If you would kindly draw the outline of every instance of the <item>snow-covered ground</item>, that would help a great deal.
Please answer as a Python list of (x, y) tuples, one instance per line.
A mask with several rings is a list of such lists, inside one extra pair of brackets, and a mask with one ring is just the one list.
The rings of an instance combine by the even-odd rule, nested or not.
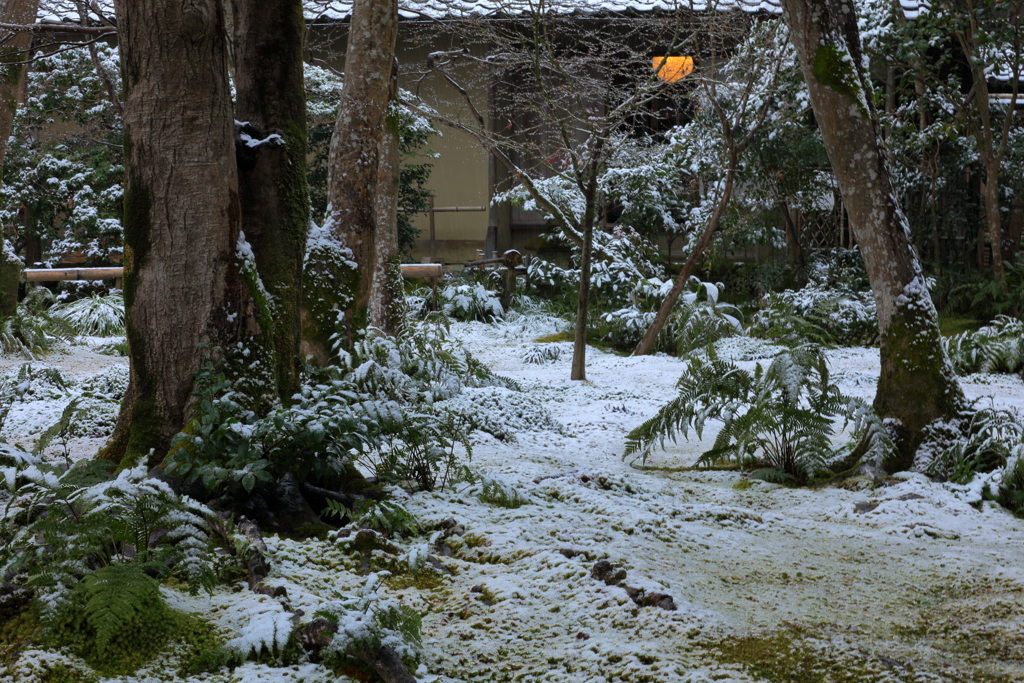
[[(586, 382), (569, 381), (570, 343), (555, 362), (528, 365), (521, 358), (534, 338), (554, 331), (554, 322), (528, 318), (506, 325), (456, 324), (455, 332), (475, 355), (497, 373), (514, 379), (564, 427), (557, 431), (522, 431), (511, 444), (479, 434), (471, 463), (475, 472), (503, 479), (531, 501), (513, 509), (481, 503), (472, 488), (414, 494), (401, 502), (431, 529), (452, 517), (466, 532), (447, 539), (452, 555), (440, 559), (452, 574), (424, 581), (396, 574), (380, 592), (423, 613), (425, 655), (421, 681), (701, 682), (706, 681), (960, 681), (967, 683), (1024, 681), (1024, 522), (991, 503), (969, 505), (967, 491), (914, 474), (895, 477), (874, 489), (867, 480), (851, 480), (838, 487), (789, 489), (747, 478), (740, 473), (688, 469), (715, 435), (705, 433), (705, 444), (682, 441), (639, 466), (622, 460), (624, 435), (669, 399), (683, 364), (670, 356), (624, 357), (590, 349)], [(287, 608), (311, 614), (336, 592), (351, 593), (363, 584), (345, 540), (301, 542), (269, 538), (274, 570), (267, 583), (287, 587), (288, 596), (279, 600), (228, 589), (194, 598), (167, 593), (176, 606), (203, 614), (232, 637), (259, 623), (283, 625)], [(830, 350), (833, 374), (845, 392), (871, 399), (878, 372), (877, 349)], [(343, 681), (313, 663), (283, 669), (250, 663), (233, 671), (197, 676), (196, 681)], [(996, 406), (1024, 408), (1024, 384), (1016, 376), (971, 376), (963, 384), (970, 397), (992, 396)], [(124, 360), (77, 349), (45, 360), (79, 378)], [(4, 432), (9, 441), (31, 442), (31, 417), (60, 411), (46, 398), (12, 412)], [(755, 339), (722, 341), (719, 354), (749, 368), (773, 350)], [(677, 610), (637, 606), (623, 586), (671, 596)], [(592, 578), (592, 566), (603, 558), (628, 574), (618, 587)], [(169, 680), (173, 670), (162, 660), (126, 680)], [(13, 680), (32, 680), (29, 667), (45, 655), (29, 652)], [(76, 441), (76, 455), (86, 455), (96, 441)], [(421, 537), (398, 543), (405, 550), (427, 541)]]

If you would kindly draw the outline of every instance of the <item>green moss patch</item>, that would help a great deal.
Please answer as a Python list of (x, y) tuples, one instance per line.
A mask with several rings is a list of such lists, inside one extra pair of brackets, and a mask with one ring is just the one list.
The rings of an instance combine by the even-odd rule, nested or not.
[(938, 322), (939, 328), (942, 335), (947, 337), (966, 332), (971, 332), (976, 331), (986, 324), (984, 321), (967, 318), (945, 318), (940, 316)]
[(720, 662), (742, 664), (749, 673), (761, 680), (774, 683), (874, 683), (887, 668), (881, 661), (874, 662), (864, 655), (853, 656), (848, 653), (829, 652), (804, 639), (795, 630), (763, 635), (754, 635), (724, 640), (714, 646), (712, 652)]
[[(540, 337), (534, 340), (537, 343), (575, 342), (575, 331), (567, 331)], [(598, 340), (590, 339), (588, 334), (587, 345), (600, 350), (622, 356), (627, 356), (631, 353), (616, 348), (610, 343)]]
[(860, 82), (848, 53), (842, 52), (833, 44), (819, 45), (814, 56), (812, 70), (818, 81), (856, 105), (864, 117), (869, 117), (863, 102)]
[(229, 663), (231, 656), (223, 647), (223, 641), (216, 633), (212, 626), (197, 617), (178, 612), (164, 607), (149, 610), (139, 615), (113, 636), (101, 654), (97, 649), (95, 634), (85, 624), (81, 616), (65, 618), (54, 623), (47, 640), (49, 645), (64, 647), (81, 658), (97, 672), (105, 676), (118, 676), (132, 674), (160, 654), (173, 647), (178, 658), (178, 675), (185, 676), (212, 670)]

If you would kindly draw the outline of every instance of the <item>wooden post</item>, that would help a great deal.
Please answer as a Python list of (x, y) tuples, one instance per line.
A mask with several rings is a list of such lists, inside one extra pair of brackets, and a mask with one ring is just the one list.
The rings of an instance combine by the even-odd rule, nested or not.
[(429, 197), (429, 230), (430, 252), (430, 263), (436, 263), (436, 250), (435, 227), (434, 197)]

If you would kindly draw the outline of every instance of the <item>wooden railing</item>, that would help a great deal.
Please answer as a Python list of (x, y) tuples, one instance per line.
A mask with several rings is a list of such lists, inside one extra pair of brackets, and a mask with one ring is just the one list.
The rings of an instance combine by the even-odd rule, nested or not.
[[(111, 267), (109, 268), (76, 268), (54, 269), (25, 269), (24, 274), (24, 279), (29, 282), (43, 282), (73, 280), (92, 280), (121, 279), (123, 275), (123, 267)], [(416, 277), (429, 279), (443, 277), (443, 266), (439, 264), (401, 264), (403, 276), (410, 278)]]

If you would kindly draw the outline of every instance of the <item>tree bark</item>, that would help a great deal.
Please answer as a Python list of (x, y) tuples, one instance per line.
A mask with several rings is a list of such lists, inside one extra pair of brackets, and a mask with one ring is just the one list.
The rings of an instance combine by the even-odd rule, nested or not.
[(212, 356), (224, 361), (223, 367), (243, 396), (257, 396), (274, 382), (258, 343), (265, 315), (253, 294), (253, 284), (238, 265), (240, 217), (223, 10), (221, 0), (194, 0), (186, 5), (153, 0), (116, 0), (125, 95), (124, 288), (131, 378), (112, 441), (99, 456), (105, 459), (130, 462), (148, 456), (149, 465), (159, 464), (173, 436), (184, 429), (194, 388), (193, 373), (201, 368), (205, 357)]
[(886, 467), (903, 469), (911, 465), (924, 428), (935, 419), (956, 417), (966, 402), (943, 348), (936, 320), (936, 313), (911, 242), (909, 227), (893, 186), (872, 101), (869, 82), (862, 68), (855, 7), (852, 0), (781, 0), (809, 91), (811, 102), (870, 280), (879, 316), (881, 372), (873, 407), (882, 418), (892, 418), (899, 454)]
[[(1011, 98), (1001, 126), (992, 121), (991, 100), (988, 82), (989, 75), (986, 62), (982, 57), (983, 46), (987, 39), (991, 40), (994, 36), (986, 36), (980, 22), (984, 6), (978, 6), (971, 0), (955, 4), (951, 11), (962, 13), (965, 23), (955, 34), (971, 72), (973, 100), (977, 115), (968, 119), (985, 172), (981, 186), (985, 211), (985, 229), (991, 245), (991, 263), (993, 274), (1005, 292), (1007, 291), (1005, 267), (1003, 261), (1002, 218), (999, 201), (1000, 168), (1009, 144), (1009, 134), (1015, 118), (1021, 68), (1021, 3), (1007, 3), (999, 18), (989, 17), (990, 21), (998, 21), (1013, 33), (1010, 58), (1011, 70), (1010, 78)], [(995, 45), (1000, 42), (997, 34)]]
[(731, 199), (738, 162), (738, 149), (731, 137), (727, 143), (729, 147), (729, 160), (723, 193), (701, 236), (689, 255), (666, 298), (662, 303), (652, 323), (631, 355), (638, 356), (645, 355), (651, 352), (658, 337), (703, 253), (710, 242), (723, 214)]
[[(376, 193), (376, 259), (370, 306), (370, 324), (391, 335), (396, 333), (403, 314), (402, 307), (404, 301), (403, 280), (399, 268), (398, 229), (398, 198), (400, 178), (399, 122), (396, 115), (389, 113), (381, 137)], [(398, 65), (396, 59), (392, 65), (389, 87), (389, 103), (396, 102), (398, 95)]]
[(283, 144), (270, 142), (259, 145), (249, 160), (239, 162), (239, 192), (242, 214), (242, 229), (254, 253), (257, 269), (272, 303), (273, 330), (277, 392), (284, 403), (299, 389), (299, 348), (301, 333), (300, 312), (303, 266), (309, 222), (309, 205), (306, 175), (306, 112), (303, 69), (304, 18), (302, 0), (232, 0), (236, 97), (236, 117), (262, 132), (262, 138), (280, 134)]
[(17, 310), (19, 288), (24, 270), (24, 265), (15, 252), (9, 241), (0, 236), (0, 273), (0, 319), (12, 316)]
[(586, 380), (586, 348), (589, 295), (591, 282), (591, 269), (593, 238), (593, 219), (583, 225), (583, 243), (580, 260), (580, 283), (578, 291), (578, 303), (574, 340), (574, 348), (571, 369), (571, 380)]
[(778, 202), (778, 207), (785, 231), (789, 260), (791, 267), (798, 271), (802, 271), (806, 265), (802, 246), (800, 242), (800, 232), (792, 217), (792, 216), (787, 200), (783, 199)]
[[(8, 144), (17, 110), (19, 94), (27, 69), (26, 65), (20, 63), (28, 58), (33, 37), (31, 33), (26, 32), (16, 34), (0, 46), (0, 178), (2, 171)], [(0, 22), (12, 24), (25, 25), (34, 23), (38, 14), (40, 0), (0, 0)]]
[(345, 80), (329, 154), (328, 201), (331, 207), (329, 216), (334, 234), (345, 243), (358, 267), (359, 275), (345, 309), (345, 331), (351, 344), (356, 332), (366, 326), (377, 261), (376, 245), (378, 233), (376, 200), (381, 144), (389, 102), (390, 78), (394, 61), (398, 19), (397, 0), (355, 0), (351, 15), (345, 65)]

